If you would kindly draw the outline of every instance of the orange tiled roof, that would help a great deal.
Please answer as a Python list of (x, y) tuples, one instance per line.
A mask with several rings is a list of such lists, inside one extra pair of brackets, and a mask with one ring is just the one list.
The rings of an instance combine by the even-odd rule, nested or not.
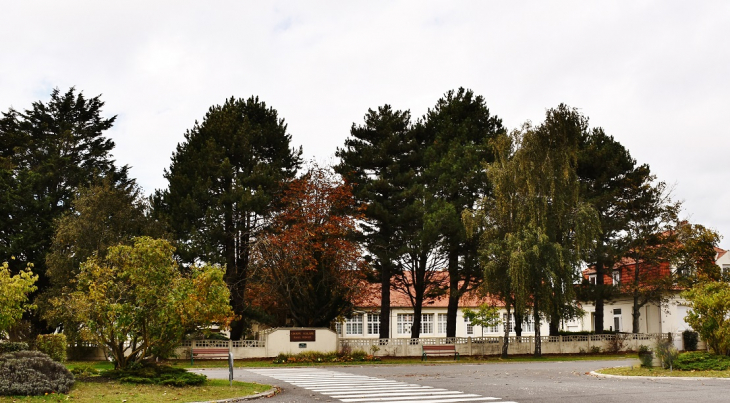
[[(359, 308), (379, 308), (381, 305), (381, 285), (376, 283), (368, 283), (363, 288), (366, 294), (361, 297), (361, 301), (358, 305)], [(468, 307), (472, 308), (477, 307), (485, 303), (495, 306), (502, 307), (504, 303), (497, 298), (489, 297), (480, 297), (477, 292), (472, 291), (465, 294), (460, 300), (459, 307)], [(412, 307), (409, 297), (404, 291), (391, 287), (390, 298), (391, 308), (408, 308)], [(423, 306), (424, 308), (433, 307), (448, 307), (448, 293), (436, 297), (425, 300)], [(448, 284), (448, 272), (441, 270), (438, 274), (439, 280)]]

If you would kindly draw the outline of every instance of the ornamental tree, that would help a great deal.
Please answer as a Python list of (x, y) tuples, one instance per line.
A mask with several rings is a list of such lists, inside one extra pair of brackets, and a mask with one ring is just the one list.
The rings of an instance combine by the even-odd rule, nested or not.
[[(579, 141), (586, 129), (588, 121), (575, 110), (561, 105), (547, 111), (545, 122), (536, 128), (526, 124), (521, 131), (513, 135), (516, 147), (510, 159), (504, 161), (512, 148), (508, 140), (503, 140), (502, 153), (488, 168), (489, 177), (494, 179), (493, 200), (485, 199), (475, 217), (484, 216), (485, 229), (480, 248), (482, 259), (491, 254), (498, 255), (496, 270), (504, 270), (510, 280), (501, 284), (511, 289), (516, 313), (526, 312), (531, 305), (535, 326), (535, 356), (541, 356), (540, 323), (542, 316), (549, 318), (552, 330), (559, 320), (574, 313), (574, 283), (578, 276), (578, 266), (600, 232), (597, 212), (580, 198), (578, 177), (576, 171)], [(487, 278), (494, 276), (487, 271)]]
[(37, 300), (44, 319), (54, 327), (62, 325), (64, 332), (71, 342), (76, 341), (78, 326), (62, 310), (54, 309), (47, 301), (74, 290), (76, 277), (79, 271), (79, 266), (90, 257), (104, 258), (109, 247), (121, 244), (132, 245), (135, 237), (146, 235), (163, 235), (159, 225), (148, 216), (148, 201), (143, 198), (139, 189), (135, 185), (122, 186), (116, 185), (107, 180), (103, 180), (98, 183), (79, 189), (72, 203), (72, 211), (64, 214), (56, 223), (56, 228), (51, 248), (46, 258), (47, 273), (52, 285)]
[(476, 311), (468, 308), (462, 309), (463, 316), (473, 325), (481, 326), (482, 330), (482, 337), (484, 332), (484, 328), (496, 326), (501, 323), (499, 316), (500, 310), (496, 307), (485, 303), (485, 304), (480, 305)]
[(361, 251), (354, 239), (358, 229), (357, 222), (363, 218), (354, 207), (354, 199), (350, 189), (332, 170), (314, 165), (307, 173), (291, 182), (281, 198), (282, 209), (274, 216), (270, 227), (257, 243), (254, 251), (255, 273), (252, 280), (251, 295), (254, 302), (273, 316), (272, 322), (281, 326), (289, 319), (297, 326), (327, 326), (337, 317), (349, 315), (361, 290), (358, 286), (364, 262), (361, 257)]
[(92, 257), (82, 264), (79, 272), (75, 291), (53, 300), (57, 308), (64, 307), (74, 320), (84, 325), (83, 331), (89, 340), (105, 348), (117, 367), (123, 368), (133, 363), (158, 357), (168, 357), (186, 332), (216, 324), (222, 327), (227, 327), (233, 317), (229, 302), (230, 294), (223, 279), (224, 268), (212, 265), (192, 266), (181, 269), (173, 256), (174, 248), (168, 241), (146, 237), (136, 238), (133, 246), (121, 245), (111, 247), (104, 258)]
[(35, 283), (39, 277), (31, 272), (32, 266), (30, 263), (25, 270), (21, 270), (18, 274), (11, 276), (8, 263), (4, 262), (0, 268), (0, 338), (4, 337), (6, 331), (21, 319), (24, 312), (34, 306), (28, 303), (28, 295), (37, 289)]
[(716, 354), (725, 355), (730, 355), (730, 284), (723, 282), (704, 282), (696, 285), (689, 290), (682, 293), (682, 297), (688, 300), (691, 308), (685, 318), (686, 322), (694, 329)]

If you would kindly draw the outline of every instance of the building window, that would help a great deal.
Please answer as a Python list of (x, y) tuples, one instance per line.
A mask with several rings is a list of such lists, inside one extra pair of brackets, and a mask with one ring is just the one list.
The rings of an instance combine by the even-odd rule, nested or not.
[(533, 319), (532, 315), (529, 312), (524, 315), (523, 320), (522, 328), (523, 332), (533, 332), (535, 331)]
[(438, 333), (441, 334), (446, 334), (447, 332), (447, 314), (439, 313), (437, 317), (438, 319)]
[(345, 325), (345, 330), (347, 335), (363, 335), (363, 315), (356, 315), (351, 318), (347, 318)]
[(514, 330), (514, 318), (513, 314), (509, 314), (509, 321), (507, 315), (507, 313), (503, 314), (503, 322), (507, 329), (506, 331), (511, 334)]
[(367, 329), (369, 335), (379, 335), (380, 331), (380, 317), (379, 313), (369, 313), (367, 317)]
[(614, 316), (614, 323), (613, 330), (619, 332), (623, 331), (622, 330), (622, 319), (621, 315), (622, 313), (621, 309), (615, 309), (613, 310)]
[(434, 314), (422, 314), (421, 322), (420, 333), (425, 334), (432, 334), (434, 329), (433, 324), (434, 318)]
[(613, 284), (616, 285), (620, 284), (621, 277), (621, 273), (620, 270), (614, 270), (612, 273)]
[(469, 335), (473, 335), (474, 333), (474, 328), (469, 319), (465, 317), (464, 319), (466, 326), (466, 334)]
[(397, 334), (411, 334), (411, 327), (414, 320), (414, 314), (397, 314)]

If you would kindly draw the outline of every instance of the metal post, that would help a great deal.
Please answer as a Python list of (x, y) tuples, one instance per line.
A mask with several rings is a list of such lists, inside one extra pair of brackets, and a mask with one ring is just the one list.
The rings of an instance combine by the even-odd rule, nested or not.
[(232, 352), (229, 350), (228, 358), (229, 368), (229, 385), (232, 386), (233, 374), (233, 362), (234, 364)]

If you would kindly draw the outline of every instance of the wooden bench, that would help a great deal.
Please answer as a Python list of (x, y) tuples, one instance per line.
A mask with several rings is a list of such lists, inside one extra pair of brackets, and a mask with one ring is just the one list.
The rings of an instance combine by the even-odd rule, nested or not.
[(228, 359), (229, 355), (229, 348), (207, 348), (191, 348), (191, 366), (194, 362), (194, 358), (204, 359)]
[(422, 345), (422, 361), (426, 361), (427, 355), (454, 355), (454, 359), (458, 361), (459, 359), (459, 354), (456, 350), (455, 345), (451, 344), (447, 345)]

